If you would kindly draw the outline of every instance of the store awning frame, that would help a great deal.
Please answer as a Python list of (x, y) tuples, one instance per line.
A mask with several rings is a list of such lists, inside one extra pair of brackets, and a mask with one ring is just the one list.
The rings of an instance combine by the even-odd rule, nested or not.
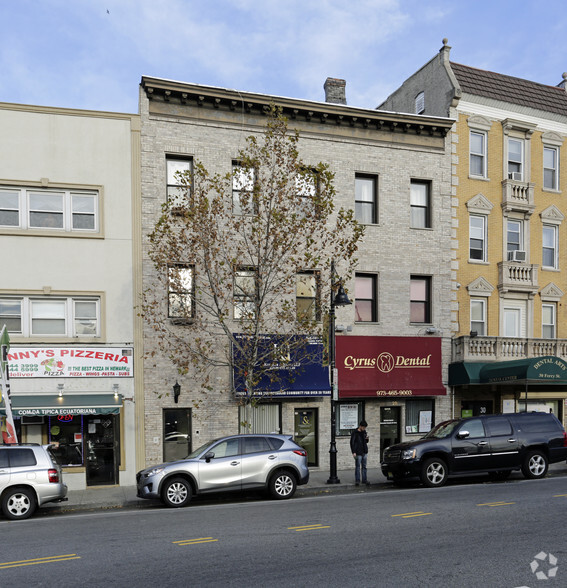
[[(68, 394), (60, 395), (28, 394), (12, 395), (12, 412), (15, 417), (28, 416), (50, 416), (119, 414), (123, 404), (123, 395), (111, 393), (95, 394)], [(0, 405), (0, 415), (5, 413), (3, 399)]]
[(487, 362), (456, 362), (449, 365), (449, 386), (493, 384), (502, 384), (529, 383), (547, 385), (567, 385), (567, 362), (557, 356), (543, 356), (509, 361)]

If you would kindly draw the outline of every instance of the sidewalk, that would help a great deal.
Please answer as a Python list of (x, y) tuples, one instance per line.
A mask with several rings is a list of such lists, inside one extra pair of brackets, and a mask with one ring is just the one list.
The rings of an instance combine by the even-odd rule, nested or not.
[[(67, 502), (46, 504), (42, 509), (48, 509), (52, 512), (62, 512), (92, 510), (102, 510), (126, 508), (145, 508), (157, 505), (158, 501), (137, 499), (135, 486), (101, 486), (84, 489), (69, 491)], [(332, 493), (362, 492), (382, 490), (395, 487), (382, 475), (380, 468), (368, 468), (369, 487), (363, 485), (356, 487), (354, 483), (354, 469), (337, 471), (337, 476), (341, 482), (336, 484), (326, 484), (329, 477), (329, 471), (325, 469), (311, 470), (309, 484), (297, 487), (296, 497), (322, 495)], [(563, 463), (549, 465), (548, 477), (567, 476), (567, 464)], [(512, 479), (522, 479), (523, 475), (519, 472), (513, 472)]]

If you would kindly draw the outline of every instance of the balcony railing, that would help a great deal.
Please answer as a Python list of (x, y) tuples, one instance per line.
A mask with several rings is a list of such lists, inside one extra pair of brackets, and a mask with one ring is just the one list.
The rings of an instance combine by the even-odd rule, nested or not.
[(567, 339), (544, 339), (476, 336), (476, 337), (462, 336), (453, 339), (452, 362), (469, 361), (504, 361), (530, 358), (551, 355), (567, 360)]
[(524, 182), (511, 179), (502, 180), (503, 194), (502, 208), (508, 212), (513, 210), (520, 211), (531, 214), (535, 208), (534, 197), (534, 184), (528, 182)]
[(539, 265), (530, 264), (518, 262), (512, 262), (504, 261), (498, 263), (499, 274), (498, 285), (499, 290), (505, 292), (510, 290), (517, 291), (535, 293), (539, 290), (538, 281), (538, 271)]

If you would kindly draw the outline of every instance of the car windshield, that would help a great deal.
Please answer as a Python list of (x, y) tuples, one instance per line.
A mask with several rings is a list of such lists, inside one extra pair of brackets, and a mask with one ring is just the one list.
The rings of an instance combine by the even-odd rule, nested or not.
[(197, 457), (209, 447), (218, 442), (221, 439), (215, 439), (213, 440), (208, 442), (202, 445), (198, 448), (191, 452), (185, 459), (193, 459)]
[(451, 420), (442, 422), (437, 425), (423, 437), (425, 439), (438, 438), (436, 439), (448, 437), (454, 430), (460, 421), (458, 420)]

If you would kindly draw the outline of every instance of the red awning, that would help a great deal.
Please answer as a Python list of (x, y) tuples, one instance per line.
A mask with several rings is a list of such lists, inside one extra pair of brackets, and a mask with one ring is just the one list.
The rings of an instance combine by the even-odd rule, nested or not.
[(442, 358), (440, 337), (371, 337), (346, 335), (336, 337), (336, 366), (338, 370), (338, 378), (339, 398), (373, 397), (374, 398), (427, 396), (446, 395), (446, 389), (443, 385), (441, 376)]

